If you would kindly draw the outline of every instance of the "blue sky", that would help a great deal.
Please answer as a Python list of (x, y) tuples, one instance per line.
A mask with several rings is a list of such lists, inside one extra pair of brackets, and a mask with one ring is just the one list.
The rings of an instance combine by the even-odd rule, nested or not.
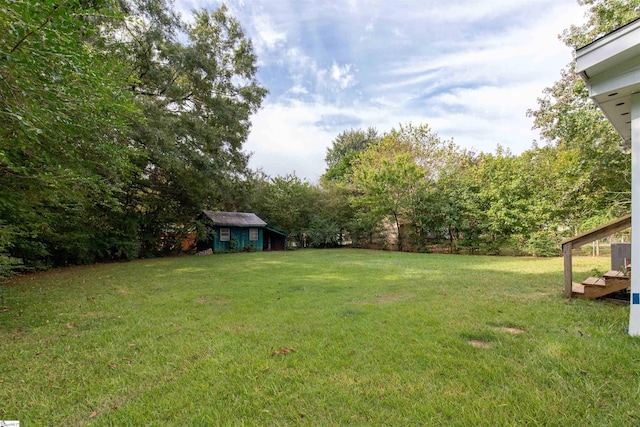
[[(539, 137), (525, 111), (537, 107), (536, 100), (545, 88), (558, 79), (560, 71), (572, 58), (572, 51), (558, 40), (558, 34), (571, 25), (583, 23), (585, 9), (572, 0), (229, 0), (226, 4), (252, 40), (259, 64), (258, 80), (270, 91), (262, 108), (252, 119), (252, 132), (244, 148), (252, 154), (250, 166), (273, 176), (294, 173), (314, 183), (326, 168), (324, 157), (334, 138), (342, 131), (373, 126), (381, 133), (405, 123), (427, 124), (442, 138), (451, 138), (462, 147), (491, 153), (499, 144), (517, 153), (527, 150)], [(216, 0), (176, 0), (175, 7), (186, 19), (193, 8), (215, 9), (222, 3)]]

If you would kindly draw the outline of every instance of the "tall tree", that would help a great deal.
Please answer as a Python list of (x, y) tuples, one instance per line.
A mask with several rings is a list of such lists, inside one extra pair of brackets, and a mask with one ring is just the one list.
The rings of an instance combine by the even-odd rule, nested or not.
[(353, 165), (356, 160), (367, 148), (380, 142), (381, 138), (374, 127), (370, 127), (365, 130), (360, 129), (356, 130), (352, 129), (341, 133), (332, 141), (332, 146), (327, 149), (325, 160), (328, 168), (322, 178), (325, 182), (332, 181), (342, 181), (349, 180), (352, 172)]
[(454, 144), (450, 141), (443, 141), (426, 125), (414, 126), (410, 124), (388, 133), (379, 144), (370, 146), (357, 160), (353, 168), (353, 184), (356, 192), (352, 199), (352, 203), (359, 211), (359, 215), (368, 224), (376, 224), (386, 218), (391, 220), (397, 231), (399, 250), (405, 250), (405, 244), (401, 230), (401, 222), (408, 215), (419, 188), (437, 175), (439, 169), (444, 163), (444, 155)]
[[(127, 38), (124, 49), (134, 66), (130, 89), (142, 105), (145, 119), (134, 123), (131, 139), (137, 153), (135, 160), (138, 172), (128, 196), (128, 205), (132, 215), (139, 218), (140, 236), (144, 252), (154, 252), (159, 236), (184, 232), (177, 226), (186, 224), (204, 207), (218, 208), (236, 203), (234, 186), (246, 172), (247, 155), (242, 149), (250, 128), (250, 115), (258, 109), (266, 93), (256, 80), (256, 60), (251, 43), (245, 36), (237, 20), (231, 16), (224, 5), (214, 12), (195, 11), (193, 24), (183, 24), (163, 0), (135, 0), (131, 9), (139, 19), (126, 21)], [(181, 33), (190, 39), (188, 44), (179, 43)]]
[(262, 182), (257, 188), (258, 197), (253, 201), (252, 209), (271, 226), (287, 233), (294, 239), (304, 245), (310, 230), (312, 222), (319, 220), (318, 212), (327, 211), (321, 202), (321, 189), (302, 180), (294, 174), (287, 175), (269, 178)]
[(486, 214), (479, 206), (480, 182), (475, 174), (479, 157), (472, 152), (461, 150), (451, 153), (446, 163), (439, 171), (436, 178), (428, 185), (422, 187), (418, 193), (410, 213), (412, 244), (419, 249), (425, 250), (432, 243), (439, 243), (442, 239), (448, 242), (450, 252), (456, 252), (463, 248), (470, 249), (472, 253), (481, 246), (479, 238), (483, 231), (482, 228), (486, 220)]
[(215, 208), (244, 204), (233, 186), (245, 179), (247, 156), (242, 147), (250, 126), (249, 116), (258, 108), (267, 91), (255, 81), (256, 61), (250, 42), (224, 6), (212, 12), (197, 11), (191, 24), (182, 22), (166, 0), (46, 0), (35, 2), (17, 0), (0, 4), (0, 147), (0, 262), (12, 265), (17, 257), (33, 265), (79, 263), (116, 258), (129, 258), (156, 252), (169, 235), (179, 236), (181, 227), (205, 206)]

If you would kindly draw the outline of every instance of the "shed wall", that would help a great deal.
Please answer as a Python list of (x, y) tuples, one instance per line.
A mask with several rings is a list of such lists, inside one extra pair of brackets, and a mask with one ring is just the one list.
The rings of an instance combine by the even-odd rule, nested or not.
[(266, 251), (284, 251), (286, 247), (286, 236), (280, 233), (275, 232), (265, 228), (264, 232), (263, 243), (263, 249)]
[[(222, 227), (217, 225), (213, 227), (216, 234), (213, 244), (213, 248), (214, 253), (222, 253), (227, 252), (249, 250), (262, 251), (263, 247), (263, 228), (255, 227), (243, 228), (245, 227)], [(220, 228), (230, 228), (230, 241), (220, 241)], [(258, 230), (258, 241), (249, 241), (249, 232), (250, 228), (254, 228)], [(235, 244), (235, 248), (231, 246)]]

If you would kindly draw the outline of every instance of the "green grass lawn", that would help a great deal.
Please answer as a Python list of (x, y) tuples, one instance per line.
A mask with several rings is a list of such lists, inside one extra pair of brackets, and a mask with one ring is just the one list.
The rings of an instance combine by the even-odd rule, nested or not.
[[(562, 299), (562, 258), (546, 259), (415, 254), (340, 249), (185, 257), (63, 269), (14, 279), (0, 289), (0, 419), (20, 420), (23, 426), (50, 425), (461, 425), (550, 425), (565, 426), (640, 425), (640, 340), (626, 335), (629, 307), (605, 302)], [(585, 278), (593, 267), (606, 272), (608, 258), (574, 258), (575, 279)]]

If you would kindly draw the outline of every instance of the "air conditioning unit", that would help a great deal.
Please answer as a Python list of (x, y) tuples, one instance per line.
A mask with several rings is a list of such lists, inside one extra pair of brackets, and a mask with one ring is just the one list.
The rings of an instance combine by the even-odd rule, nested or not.
[(621, 271), (625, 269), (630, 264), (631, 260), (631, 243), (611, 243), (611, 270), (617, 270)]

